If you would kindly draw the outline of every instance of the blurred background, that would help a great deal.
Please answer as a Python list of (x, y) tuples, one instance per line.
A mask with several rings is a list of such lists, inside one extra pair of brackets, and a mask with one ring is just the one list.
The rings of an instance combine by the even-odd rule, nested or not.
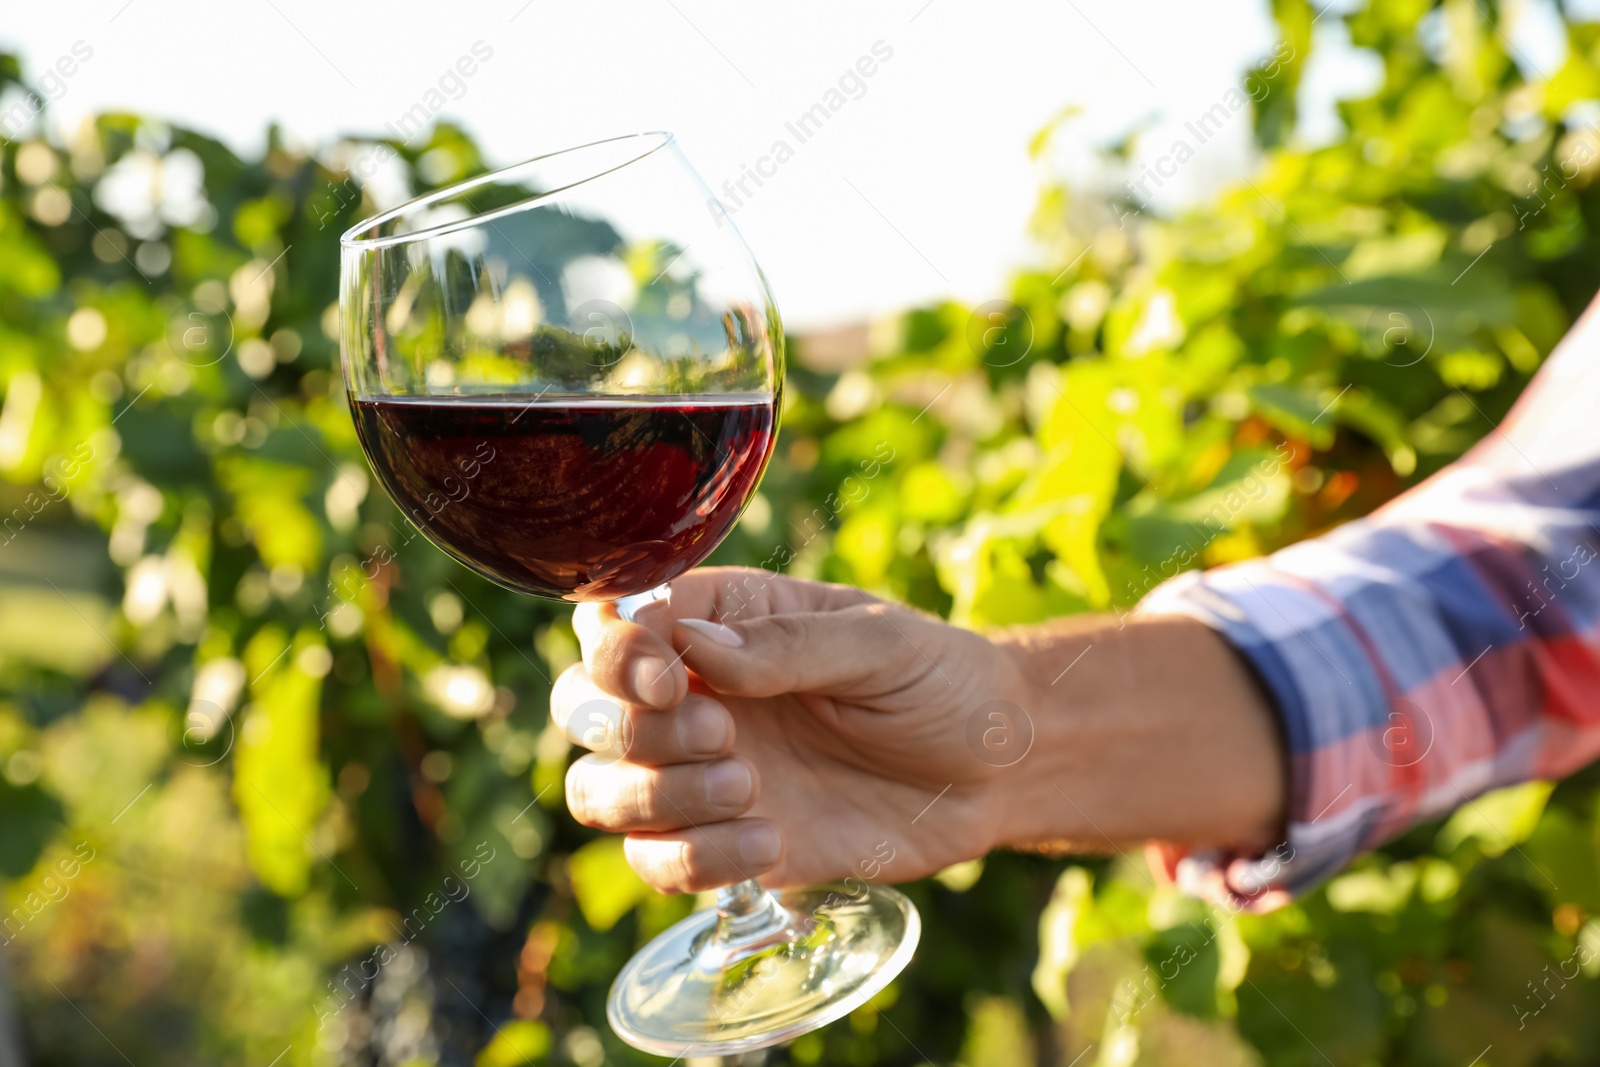
[[(654, 0), (608, 8), (501, 0), (454, 15), (414, 2), (362, 10), (286, 0), (230, 5), (101, 0), (10, 13), (0, 36), (0, 944), (8, 990), (0, 1064), (646, 1064), (605, 1026), (604, 991), (633, 949), (696, 905), (650, 892), (625, 867), (619, 842), (574, 826), (561, 803), (568, 743), (547, 725), (548, 680), (578, 656), (567, 609), (493, 588), (419, 539), (380, 553), (403, 518), (369, 482), (346, 407), (334, 343), (339, 232), (378, 208), (500, 164), (638, 128), (670, 128), (759, 255), (788, 319), (792, 363), (778, 452), (759, 496), (714, 559), (851, 583), (981, 629), (1130, 606), (1171, 573), (1270, 551), (1365, 512), (1454, 458), (1491, 429), (1600, 284), (1600, 4), (1532, 0), (999, 4), (930, 0), (770, 11), (708, 0)], [(766, 1057), (771, 1064), (1127, 1065), (1592, 1064), (1600, 1053), (1600, 775), (1503, 791), (1405, 837), (1292, 906), (1265, 916), (1238, 915), (1154, 887), (1138, 854), (1071, 861), (1000, 853), (910, 886), (926, 931), (911, 968), (867, 1007)], [(1227, 526), (1197, 549), (1189, 535), (1201, 515)]]

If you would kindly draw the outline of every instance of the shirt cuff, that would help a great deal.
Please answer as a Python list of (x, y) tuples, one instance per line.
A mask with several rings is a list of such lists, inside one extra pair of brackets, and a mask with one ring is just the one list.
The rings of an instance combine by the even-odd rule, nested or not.
[(1361, 781), (1373, 772), (1365, 755), (1317, 746), (1329, 723), (1368, 718), (1371, 708), (1386, 702), (1361, 649), (1329, 639), (1325, 625), (1335, 613), (1319, 591), (1261, 563), (1249, 562), (1214, 571), (1184, 573), (1158, 587), (1137, 608), (1138, 615), (1188, 616), (1219, 632), (1245, 660), (1261, 684), (1279, 718), (1289, 769), (1288, 813), (1283, 841), (1254, 853), (1192, 849), (1166, 844), (1151, 847), (1151, 866), (1180, 889), (1231, 908), (1261, 912), (1276, 909), (1341, 869), (1364, 849), (1388, 781)]

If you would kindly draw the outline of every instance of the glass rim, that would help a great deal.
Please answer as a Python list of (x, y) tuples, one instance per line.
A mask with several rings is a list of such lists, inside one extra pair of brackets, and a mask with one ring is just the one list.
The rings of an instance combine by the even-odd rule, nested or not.
[[(675, 136), (669, 131), (655, 130), (615, 136), (547, 153), (422, 194), (367, 218), (345, 231), (340, 238), (341, 249), (366, 251), (387, 248), (440, 237), (520, 212), (549, 201), (568, 191), (632, 165), (675, 143)], [(534, 165), (558, 157), (631, 140), (654, 141), (640, 152), (612, 166), (597, 170), (578, 179), (512, 203), (419, 229), (381, 236), (360, 236), (423, 206), (455, 197), (471, 189), (498, 181)]]

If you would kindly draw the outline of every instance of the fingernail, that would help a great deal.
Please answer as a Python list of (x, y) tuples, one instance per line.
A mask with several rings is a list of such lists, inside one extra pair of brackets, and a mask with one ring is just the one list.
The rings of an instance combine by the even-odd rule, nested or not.
[(661, 706), (670, 701), (676, 692), (676, 685), (667, 664), (656, 656), (646, 656), (637, 660), (631, 668), (630, 677), (634, 691), (640, 700), (652, 706)]
[(742, 865), (754, 868), (766, 868), (778, 861), (781, 851), (781, 840), (775, 827), (767, 824), (757, 824), (744, 829), (739, 836), (738, 846)]
[(680, 619), (679, 624), (707, 637), (716, 643), (725, 647), (735, 648), (744, 647), (744, 639), (738, 632), (722, 624), (698, 619)]
[(752, 788), (752, 780), (749, 770), (739, 760), (727, 760), (710, 765), (704, 772), (704, 787), (707, 800), (714, 806), (728, 808), (739, 807), (749, 800)]
[(716, 706), (704, 700), (693, 700), (681, 709), (678, 720), (678, 732), (680, 745), (686, 753), (697, 755), (711, 755), (722, 751), (727, 742), (728, 724), (726, 715)]

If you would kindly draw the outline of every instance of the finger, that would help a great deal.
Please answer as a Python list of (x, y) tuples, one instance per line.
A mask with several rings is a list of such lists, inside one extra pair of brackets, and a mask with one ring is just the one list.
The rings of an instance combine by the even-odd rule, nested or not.
[(653, 708), (670, 708), (682, 700), (688, 689), (687, 672), (675, 651), (663, 636), (640, 624), (621, 620), (613, 604), (581, 604), (573, 615), (574, 632), (578, 635), (589, 677), (604, 693)]
[(573, 763), (566, 777), (567, 804), (575, 819), (585, 825), (610, 832), (677, 831), (736, 818), (748, 811), (759, 793), (759, 781), (753, 768), (739, 758), (656, 768), (638, 765), (627, 761), (607, 762), (588, 756)]
[(768, 820), (746, 818), (667, 833), (631, 833), (624, 844), (627, 861), (646, 882), (661, 891), (672, 893), (698, 892), (760, 876), (778, 865), (786, 848), (779, 828)]
[(785, 614), (724, 624), (680, 618), (674, 636), (686, 662), (711, 688), (723, 694), (764, 698), (785, 693), (820, 693), (857, 699), (874, 699), (937, 683), (942, 689), (951, 683), (937, 661), (962, 662), (962, 652), (951, 643), (984, 638), (933, 622), (913, 612), (874, 602), (834, 611)]
[(675, 619), (738, 620), (805, 612), (829, 611), (883, 603), (852, 587), (791, 579), (756, 568), (699, 568), (673, 581), (670, 598), (647, 605), (632, 622), (621, 619), (614, 603), (585, 603), (578, 606), (572, 619), (591, 677), (604, 692), (658, 709), (676, 704), (688, 685), (687, 673), (672, 647)]
[(671, 614), (673, 619), (697, 618), (723, 622), (763, 617), (767, 615), (836, 610), (880, 601), (851, 586), (795, 579), (758, 568), (732, 567), (700, 567), (672, 581)]
[(595, 686), (582, 664), (574, 664), (558, 677), (551, 695), (551, 719), (572, 743), (613, 759), (625, 758), (634, 763), (655, 766), (705, 761), (727, 753), (734, 744), (735, 722), (726, 708), (713, 698), (693, 692), (675, 708), (664, 711), (624, 704)]

